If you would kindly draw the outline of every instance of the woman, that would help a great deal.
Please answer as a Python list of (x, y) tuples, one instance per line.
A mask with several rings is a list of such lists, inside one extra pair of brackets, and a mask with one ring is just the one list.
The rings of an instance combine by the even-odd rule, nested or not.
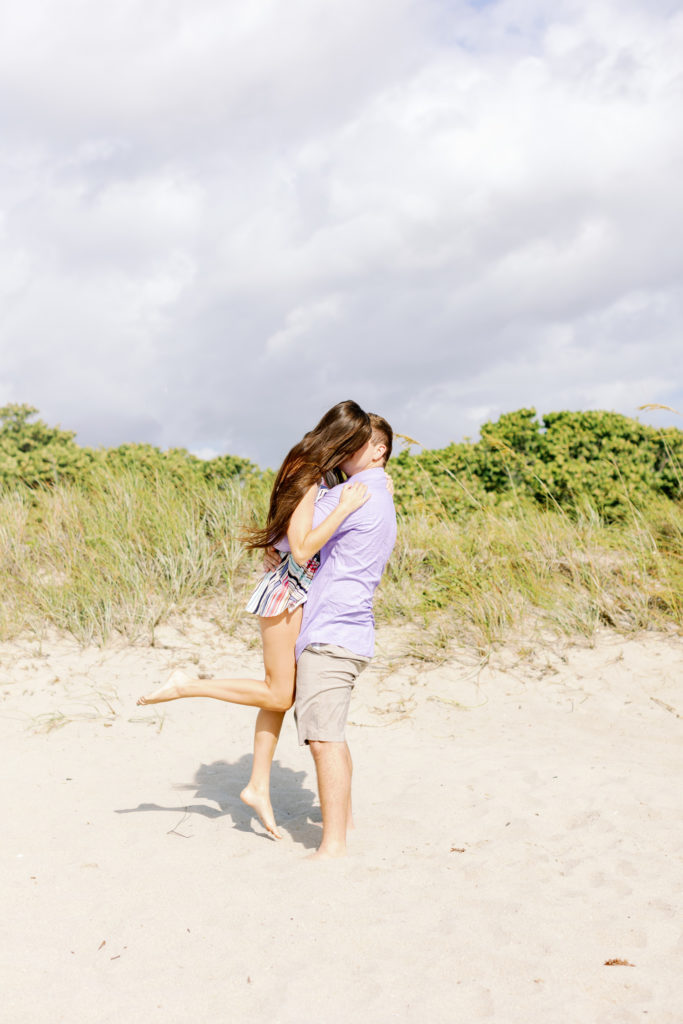
[(337, 403), (303, 439), (291, 449), (280, 467), (272, 490), (266, 527), (249, 531), (246, 546), (251, 549), (276, 547), (282, 555), (276, 570), (265, 573), (246, 607), (260, 618), (265, 674), (265, 679), (189, 680), (184, 673), (174, 672), (166, 683), (137, 704), (151, 704), (185, 697), (202, 696), (260, 708), (256, 723), (251, 777), (240, 798), (257, 813), (270, 835), (280, 838), (274, 819), (269, 790), (271, 764), (285, 713), (293, 704), (296, 667), (294, 649), (300, 628), (308, 587), (319, 564), (317, 554), (349, 514), (368, 501), (367, 487), (360, 483), (344, 486), (337, 508), (313, 529), (313, 509), (322, 479), (330, 486), (342, 481), (339, 466), (368, 442), (372, 431), (368, 415), (353, 400)]

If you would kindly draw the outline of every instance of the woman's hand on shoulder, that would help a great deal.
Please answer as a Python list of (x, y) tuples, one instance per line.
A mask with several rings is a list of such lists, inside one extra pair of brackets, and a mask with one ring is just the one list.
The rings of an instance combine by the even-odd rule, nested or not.
[(385, 472), (386, 487), (389, 493), (392, 498), (394, 497), (394, 483), (393, 479), (389, 473)]
[(366, 485), (360, 482), (355, 483), (347, 483), (342, 490), (339, 501), (339, 508), (348, 514), (356, 510), (366, 503), (371, 496)]

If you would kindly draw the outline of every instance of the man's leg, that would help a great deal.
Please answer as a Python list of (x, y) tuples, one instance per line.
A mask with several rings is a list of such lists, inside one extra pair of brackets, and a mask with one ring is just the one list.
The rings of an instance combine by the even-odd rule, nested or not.
[(349, 795), (347, 813), (347, 829), (354, 829), (355, 825), (354, 824), (352, 810), (352, 787), (353, 765), (349, 748), (347, 743), (345, 743), (346, 753), (349, 772)]
[(323, 823), (323, 836), (321, 846), (311, 859), (323, 859), (341, 857), (346, 854), (346, 834), (351, 794), (351, 760), (346, 742), (310, 740), (310, 746), (316, 768)]
[(370, 659), (358, 656), (340, 646), (327, 644), (314, 647), (307, 647), (300, 656), (297, 668), (297, 701), (295, 713), (300, 744), (309, 743), (316, 767), (323, 822), (323, 834), (321, 846), (315, 858), (339, 857), (346, 853), (346, 833), (351, 824), (351, 794), (352, 760), (344, 734), (353, 684)]

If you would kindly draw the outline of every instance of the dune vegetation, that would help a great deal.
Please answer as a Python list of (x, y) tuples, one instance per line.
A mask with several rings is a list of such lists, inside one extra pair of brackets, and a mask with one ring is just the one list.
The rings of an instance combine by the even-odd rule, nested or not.
[[(534, 410), (520, 410), (483, 427), (480, 440), (412, 454), (406, 449), (391, 461), (399, 520), (398, 542), (377, 598), (377, 621), (415, 625), (414, 655), (432, 659), (444, 653), (453, 639), (484, 652), (511, 632), (590, 637), (601, 623), (623, 632), (645, 629), (680, 629), (683, 621), (683, 432), (673, 428), (658, 430), (614, 413), (556, 413), (537, 420)], [(13, 405), (0, 409), (0, 637), (5, 638), (55, 625), (83, 642), (101, 642), (117, 634), (154, 641), (155, 626), (170, 616), (201, 611), (233, 630), (241, 620), (245, 598), (259, 571), (260, 557), (244, 551), (240, 539), (244, 524), (263, 521), (273, 474), (229, 454), (206, 462), (179, 448), (165, 452), (144, 444), (92, 450), (78, 445), (72, 432), (42, 424), (31, 407)]]

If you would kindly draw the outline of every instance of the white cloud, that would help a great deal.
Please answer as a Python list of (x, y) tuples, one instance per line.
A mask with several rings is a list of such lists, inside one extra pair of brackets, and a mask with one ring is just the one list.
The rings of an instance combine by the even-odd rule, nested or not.
[(288, 358), (296, 355), (297, 350), (306, 344), (312, 333), (330, 320), (334, 320), (339, 316), (340, 304), (338, 296), (330, 296), (309, 305), (296, 308), (287, 314), (285, 326), (270, 336), (266, 343), (266, 356), (280, 355)]
[[(330, 403), (353, 396), (427, 444), (443, 444), (503, 411), (534, 403), (541, 409), (608, 404), (630, 414), (646, 400), (683, 406), (680, 378), (683, 278), (680, 109), (683, 89), (683, 16), (669, 3), (503, 0), (493, 4), (334, 0), (322, 6), (313, 0), (144, 4), (139, 0), (108, 8), (77, 0), (54, 6), (36, 0), (9, 0), (0, 18), (0, 209), (0, 349), (5, 395), (30, 402), (95, 444), (135, 439), (202, 450), (229, 450), (272, 464)], [(282, 391), (296, 394), (282, 428)]]

